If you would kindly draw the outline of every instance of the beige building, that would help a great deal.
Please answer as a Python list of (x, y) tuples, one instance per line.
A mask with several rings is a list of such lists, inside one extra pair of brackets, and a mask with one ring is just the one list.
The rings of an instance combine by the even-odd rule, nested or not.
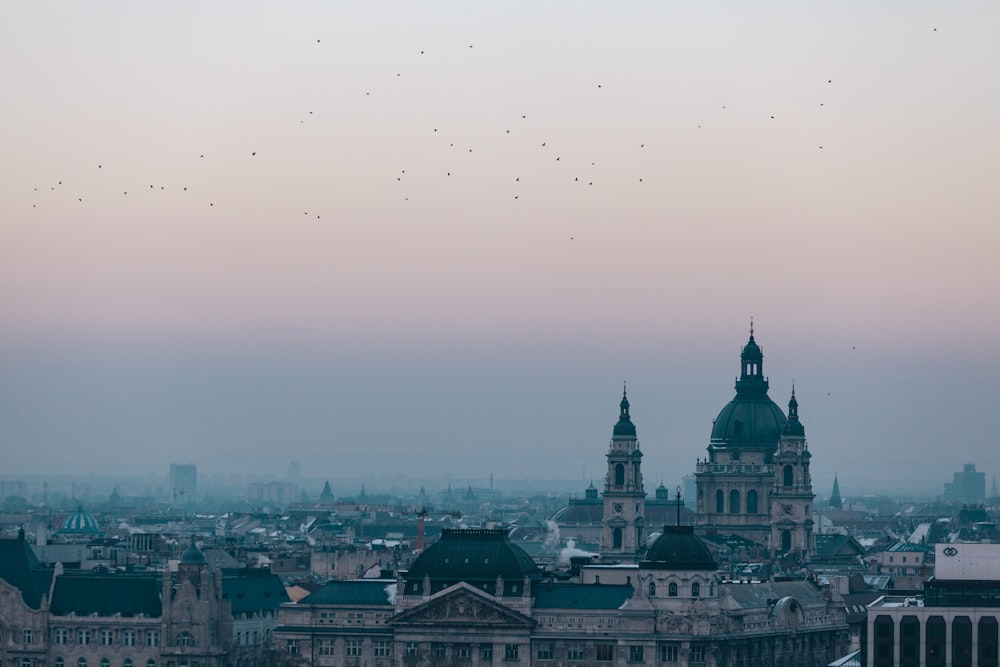
[(310, 665), (386, 667), (428, 665), (487, 665), (561, 667), (633, 665), (728, 667), (824, 666), (847, 650), (847, 630), (842, 601), (835, 591), (804, 581), (737, 585), (721, 581), (706, 545), (689, 526), (667, 527), (638, 565), (618, 567), (614, 580), (624, 576), (626, 583), (559, 583), (539, 569), (503, 530), (447, 530), (397, 580), (335, 581), (295, 604), (282, 605), (276, 639), (289, 657)]
[(223, 597), (220, 573), (210, 573), (203, 554), (193, 543), (183, 554), (176, 574), (111, 574), (103, 572), (64, 572), (59, 565), (53, 569), (41, 568), (22, 535), (18, 540), (0, 540), (0, 665), (15, 667), (40, 667), (47, 664), (57, 667), (225, 667), (232, 636), (230, 602)]

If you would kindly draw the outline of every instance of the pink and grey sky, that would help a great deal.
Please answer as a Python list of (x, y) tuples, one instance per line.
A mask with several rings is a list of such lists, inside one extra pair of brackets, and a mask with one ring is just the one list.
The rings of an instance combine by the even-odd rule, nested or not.
[(206, 471), (280, 471), (293, 458), (318, 477), (378, 471), (461, 476), (600, 476), (623, 379), (628, 381), (649, 480), (676, 483), (704, 452), (713, 417), (730, 398), (740, 349), (753, 315), (775, 401), (784, 406), (794, 378), (822, 494), (837, 471), (845, 494), (910, 488), (935, 493), (965, 461), (997, 473), (994, 399), (1000, 386), (1000, 188), (995, 184), (1000, 143), (1000, 6), (993, 2), (539, 3), (9, 2), (0, 5), (0, 431), (7, 472), (163, 471), (170, 461), (193, 461)]

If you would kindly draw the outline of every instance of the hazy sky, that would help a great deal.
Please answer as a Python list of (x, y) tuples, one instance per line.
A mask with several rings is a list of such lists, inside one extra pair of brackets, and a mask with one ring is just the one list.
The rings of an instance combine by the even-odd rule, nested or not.
[(844, 495), (888, 489), (938, 490), (965, 461), (997, 473), (996, 398), (1000, 384), (1000, 198), (996, 161), (1000, 151), (1000, 5), (994, 2), (439, 3), (47, 2), (9, 0), (0, 4), (0, 432), (4, 474), (165, 471), (169, 462), (195, 462), (203, 472), (282, 472), (293, 458), (310, 478), (386, 471), (460, 478), (489, 475), (600, 479), (623, 380), (628, 381), (648, 485), (673, 484), (704, 455), (713, 418), (732, 395), (740, 349), (753, 316), (774, 400), (784, 407), (794, 379), (812, 453), (817, 493), (826, 495), (837, 471)]

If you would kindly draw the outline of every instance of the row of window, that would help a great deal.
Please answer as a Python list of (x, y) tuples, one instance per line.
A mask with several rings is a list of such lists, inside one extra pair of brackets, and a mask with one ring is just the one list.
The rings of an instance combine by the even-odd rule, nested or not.
[[(70, 639), (74, 639), (76, 644), (83, 645), (88, 645), (92, 643), (98, 643), (102, 646), (114, 646), (114, 629), (101, 629), (97, 631), (89, 628), (79, 628), (74, 631), (67, 628), (53, 628), (52, 633), (52, 642), (57, 645), (64, 645), (70, 643)], [(123, 629), (121, 633), (121, 645), (126, 646), (135, 646), (140, 635), (135, 629)], [(161, 643), (159, 630), (145, 630), (142, 636), (146, 646), (157, 646)], [(32, 643), (28, 635), (31, 631), (25, 630), (25, 643)]]
[[(373, 643), (373, 655), (376, 657), (392, 657), (392, 642), (389, 640), (375, 640)], [(359, 657), (362, 655), (363, 645), (363, 639), (346, 639), (344, 650), (346, 656), (351, 657)], [(320, 641), (319, 650), (319, 654), (325, 656), (334, 655), (335, 651), (335, 639), (324, 639)]]
[[(448, 658), (448, 645), (443, 643), (432, 643), (427, 652), (416, 642), (407, 642), (404, 647), (404, 656), (410, 659), (424, 657), (440, 660)], [(595, 645), (593, 659), (599, 662), (614, 662), (617, 644), (608, 642), (602, 642)], [(658, 661), (667, 663), (678, 662), (679, 644), (662, 644), (657, 647)], [(474, 647), (470, 644), (452, 645), (452, 657), (460, 661), (472, 660)], [(345, 657), (362, 657), (363, 639), (346, 639), (344, 646)], [(392, 640), (376, 640), (372, 643), (374, 657), (392, 657)], [(631, 645), (626, 647), (628, 663), (641, 663), (645, 661), (645, 646)], [(588, 659), (583, 646), (576, 645), (565, 648), (565, 661), (583, 661)], [(536, 646), (535, 659), (540, 660), (555, 660), (557, 651), (554, 644)], [(503, 660), (508, 661), (518, 661), (522, 645), (509, 643), (503, 645)], [(705, 661), (706, 649), (705, 645), (695, 645), (691, 648), (690, 661), (696, 663)], [(322, 639), (319, 646), (319, 656), (334, 656), (334, 639)], [(479, 646), (481, 661), (492, 661), (494, 656), (494, 645)], [(292, 655), (300, 654), (297, 640), (289, 640), (288, 653)]]
[[(667, 586), (667, 597), (678, 597), (678, 584), (675, 582), (669, 582)], [(701, 589), (701, 584), (696, 581), (691, 584), (691, 597), (696, 598), (700, 597)], [(655, 582), (650, 581), (648, 585), (648, 595), (654, 598), (657, 594), (657, 587)], [(709, 597), (714, 596), (714, 583), (710, 583), (709, 588)]]
[[(121, 663), (121, 667), (140, 667), (141, 663), (137, 663), (131, 658), (125, 658)], [(54, 659), (54, 667), (70, 667), (71, 663), (67, 663), (61, 656)], [(79, 657), (76, 662), (76, 667), (88, 667), (88, 660), (84, 657)], [(102, 658), (99, 662), (99, 667), (111, 667), (111, 661), (107, 658)], [(156, 667), (156, 661), (152, 658), (145, 661), (145, 667)]]

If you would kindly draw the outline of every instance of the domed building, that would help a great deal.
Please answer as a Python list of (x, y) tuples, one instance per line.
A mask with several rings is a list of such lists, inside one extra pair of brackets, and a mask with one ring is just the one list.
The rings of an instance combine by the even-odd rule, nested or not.
[(68, 536), (73, 536), (86, 538), (90, 539), (99, 535), (102, 533), (95, 518), (90, 514), (84, 511), (82, 505), (78, 505), (77, 510), (66, 518), (61, 529), (60, 534)]
[(499, 597), (518, 597), (542, 578), (542, 572), (527, 553), (509, 539), (507, 530), (475, 529), (442, 529), (440, 538), (419, 555), (405, 575), (404, 595), (431, 595), (463, 581)]
[(750, 338), (742, 350), (740, 375), (735, 384), (736, 396), (721, 409), (712, 426), (707, 458), (698, 461), (696, 469), (697, 500), (697, 525), (703, 533), (713, 535), (734, 535), (751, 541), (759, 546), (761, 556), (789, 555), (806, 562), (815, 550), (811, 519), (812, 491), (808, 467), (810, 455), (806, 446), (804, 428), (798, 418), (798, 404), (792, 391), (788, 417), (768, 396), (769, 383), (763, 372), (763, 351), (756, 341), (751, 325)]

